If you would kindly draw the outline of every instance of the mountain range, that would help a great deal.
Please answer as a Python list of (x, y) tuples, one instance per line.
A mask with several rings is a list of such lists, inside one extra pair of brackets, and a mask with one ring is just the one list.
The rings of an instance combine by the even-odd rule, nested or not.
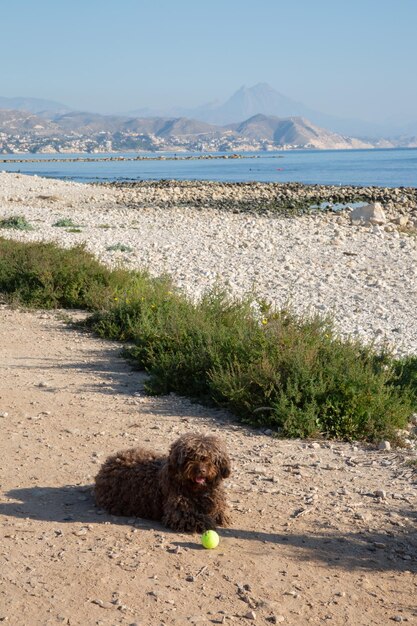
[(160, 116), (187, 117), (215, 124), (222, 125), (241, 122), (257, 114), (278, 117), (302, 117), (310, 120), (316, 125), (330, 129), (335, 132), (356, 137), (377, 138), (407, 134), (417, 134), (417, 119), (405, 125), (394, 119), (384, 124), (378, 124), (352, 118), (342, 118), (317, 111), (280, 93), (266, 83), (260, 83), (250, 87), (243, 86), (223, 103), (214, 102), (193, 108), (173, 107), (166, 109), (135, 109), (127, 114), (141, 117)]
[(58, 102), (33, 98), (0, 98), (0, 152), (25, 151), (75, 151), (187, 149), (208, 150), (261, 150), (285, 147), (327, 149), (383, 147), (417, 147), (417, 125), (410, 124), (397, 138), (384, 140), (382, 130), (371, 132), (370, 126), (357, 120), (344, 120), (314, 111), (274, 90), (264, 82), (250, 88), (242, 87), (223, 103), (212, 103), (192, 109), (172, 108), (165, 110), (136, 109), (125, 114), (111, 115), (75, 111)]
[(35, 113), (41, 117), (52, 118), (57, 115), (61, 115), (72, 111), (71, 107), (65, 105), (54, 101), (44, 99), (24, 97), (19, 97), (9, 98), (0, 96), (0, 109), (8, 109)]

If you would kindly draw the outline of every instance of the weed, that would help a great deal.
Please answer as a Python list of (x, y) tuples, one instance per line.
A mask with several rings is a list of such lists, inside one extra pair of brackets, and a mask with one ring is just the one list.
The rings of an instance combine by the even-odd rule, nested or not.
[(79, 226), (75, 223), (73, 221), (71, 218), (62, 218), (52, 225), (55, 227), (66, 227), (70, 228), (73, 227), (77, 227)]
[(8, 218), (4, 218), (0, 220), (0, 228), (12, 229), (30, 231), (28, 230), (33, 230), (33, 226), (28, 222), (24, 216), (16, 215), (17, 216), (12, 216)]
[(107, 251), (114, 251), (127, 252), (131, 252), (134, 250), (131, 247), (121, 243), (116, 243), (118, 244), (115, 244), (106, 248)]

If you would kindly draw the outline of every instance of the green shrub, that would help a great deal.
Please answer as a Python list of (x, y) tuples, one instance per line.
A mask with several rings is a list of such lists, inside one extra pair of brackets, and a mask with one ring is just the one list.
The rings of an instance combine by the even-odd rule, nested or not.
[(38, 243), (23, 243), (0, 239), (0, 290), (10, 298), (27, 306), (46, 308), (55, 308), (59, 307), (97, 309), (107, 305), (113, 293), (120, 285), (131, 281), (131, 274), (122, 270), (112, 272), (100, 264), (81, 246), (68, 250), (60, 249), (52, 244)]
[(71, 227), (77, 228), (79, 224), (74, 223), (72, 219), (70, 218), (62, 218), (53, 224), (54, 227), (62, 227), (73, 228)]
[(22, 230), (33, 230), (33, 226), (28, 222), (24, 216), (15, 215), (17, 216), (12, 216), (8, 218), (2, 218), (0, 221), (0, 228)]
[(384, 438), (394, 438), (396, 429), (404, 427), (408, 418), (417, 405), (417, 356), (397, 361), (387, 352), (377, 352), (354, 341), (342, 340), (335, 334), (330, 318), (296, 316), (288, 311), (274, 311), (261, 301), (254, 312), (252, 295), (237, 301), (216, 288), (205, 294), (199, 302), (192, 302), (174, 287), (169, 277), (152, 278), (145, 272), (106, 269), (81, 247), (63, 251), (51, 244), (24, 244), (0, 239), (0, 291), (29, 306), (86, 308), (93, 312), (86, 325), (103, 337), (130, 343), (127, 352), (137, 365), (149, 373), (148, 389), (153, 393), (176, 392), (230, 409), (245, 423), (271, 428), (284, 435), (301, 437), (322, 436), (375, 441)]
[(354, 341), (343, 341), (336, 337), (330, 321), (316, 317), (303, 319), (287, 312), (272, 313), (265, 325), (255, 320), (249, 301), (231, 302), (224, 293), (213, 291), (195, 305), (176, 295), (167, 296), (162, 288), (161, 292), (144, 293), (140, 301), (115, 302), (110, 311), (95, 316), (92, 327), (104, 337), (133, 341), (134, 346), (128, 349), (128, 355), (149, 372), (148, 390), (152, 393), (167, 393), (174, 391), (226, 407), (248, 424), (269, 427), (288, 436), (325, 436), (355, 439), (377, 440), (383, 437), (393, 437), (397, 428), (404, 427), (416, 401), (410, 393), (408, 380), (399, 381), (394, 362), (388, 355), (380, 355)]
[(272, 428), (291, 436), (301, 437), (322, 435), (331, 437), (376, 440), (384, 436), (393, 436), (396, 428), (404, 427), (412, 410), (410, 393), (392, 385), (393, 367), (388, 365), (370, 350), (350, 341), (342, 341), (334, 336), (327, 323), (317, 320), (301, 319), (285, 315), (283, 319), (277, 321), (266, 329), (267, 343), (261, 358), (244, 362), (229, 362), (213, 369), (210, 373), (214, 388), (212, 392), (227, 399), (228, 406), (246, 422)]
[(391, 382), (401, 389), (406, 388), (409, 390), (417, 404), (417, 356), (408, 356), (397, 360), (394, 363), (394, 374)]
[(113, 251), (128, 252), (132, 252), (133, 248), (131, 248), (131, 247), (121, 243), (118, 243), (111, 246), (109, 246), (105, 249), (108, 251)]

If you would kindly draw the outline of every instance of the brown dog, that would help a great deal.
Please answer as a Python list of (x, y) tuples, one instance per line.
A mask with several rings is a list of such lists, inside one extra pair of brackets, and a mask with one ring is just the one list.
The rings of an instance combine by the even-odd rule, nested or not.
[(168, 457), (160, 455), (142, 448), (136, 448), (120, 452), (108, 458), (95, 478), (95, 496), (97, 505), (105, 509), (112, 514), (160, 520), (166, 526), (178, 531), (202, 532), (220, 525), (227, 525), (229, 521), (228, 511), (221, 481), (230, 475), (231, 469), (230, 460), (222, 442), (216, 436), (202, 436), (198, 434), (186, 434), (172, 444)]

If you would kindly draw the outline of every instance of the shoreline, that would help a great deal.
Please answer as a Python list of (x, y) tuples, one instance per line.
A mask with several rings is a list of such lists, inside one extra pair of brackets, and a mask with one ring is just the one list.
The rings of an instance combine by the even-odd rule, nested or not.
[[(235, 152), (230, 154), (218, 155), (204, 154), (200, 155), (168, 156), (137, 156), (133, 157), (119, 156), (76, 157), (60, 158), (44, 158), (12, 159), (0, 158), (0, 165), (6, 163), (21, 163), (78, 162), (90, 162), (113, 161), (157, 161), (172, 160), (176, 161), (181, 160), (203, 160), (246, 159), (261, 158), (256, 155), (242, 155)], [(267, 158), (283, 158), (280, 156), (272, 155)]]
[[(177, 285), (192, 298), (198, 298), (217, 283), (225, 287), (235, 297), (252, 291), (278, 308), (290, 305), (296, 312), (331, 315), (340, 334), (381, 345), (386, 341), (398, 355), (417, 354), (417, 331), (415, 320), (417, 305), (417, 190), (374, 188), (361, 188), (368, 202), (375, 199), (382, 201), (387, 219), (384, 225), (359, 226), (351, 223), (349, 209), (306, 212), (297, 210), (297, 202), (307, 203), (318, 196), (337, 200), (336, 191), (345, 193), (344, 198), (357, 189), (273, 183), (220, 183), (164, 181), (129, 184), (85, 184), (2, 172), (0, 176), (0, 218), (22, 215), (35, 229), (27, 231), (0, 228), (0, 236), (21, 241), (51, 241), (66, 248), (82, 244), (101, 261), (112, 267), (122, 264), (130, 269), (148, 268), (152, 275), (170, 274)], [(72, 227), (57, 227), (58, 220), (71, 220)]]

